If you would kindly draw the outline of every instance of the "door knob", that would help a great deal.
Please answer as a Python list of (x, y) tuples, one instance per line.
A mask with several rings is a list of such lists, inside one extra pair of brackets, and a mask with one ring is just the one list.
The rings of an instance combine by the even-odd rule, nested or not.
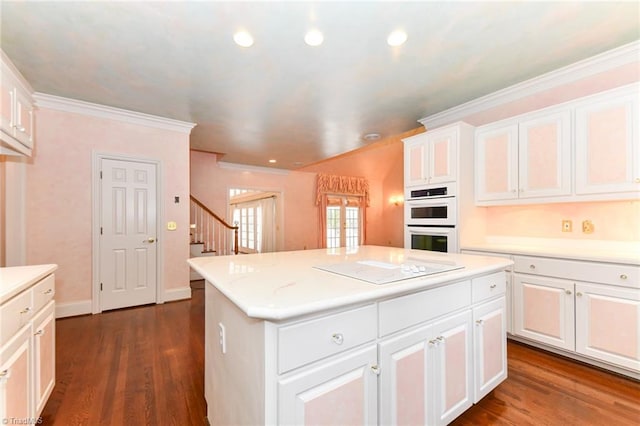
[(143, 243), (153, 243), (155, 242), (155, 238), (151, 237), (145, 240), (143, 240)]

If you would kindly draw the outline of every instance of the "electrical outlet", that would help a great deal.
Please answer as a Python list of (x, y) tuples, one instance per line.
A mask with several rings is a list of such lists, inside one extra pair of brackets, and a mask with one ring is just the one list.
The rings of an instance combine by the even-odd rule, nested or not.
[(589, 220), (584, 220), (582, 223), (582, 232), (586, 234), (590, 234), (594, 232), (595, 227), (593, 223)]
[(570, 220), (562, 220), (562, 232), (572, 232), (572, 221)]
[(225, 354), (226, 352), (226, 331), (225, 327), (222, 323), (218, 323), (219, 331), (219, 342), (221, 349), (222, 353)]

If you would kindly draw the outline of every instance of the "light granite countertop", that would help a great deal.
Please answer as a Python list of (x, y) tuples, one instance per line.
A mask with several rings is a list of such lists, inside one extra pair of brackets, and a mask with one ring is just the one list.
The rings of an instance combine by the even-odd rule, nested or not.
[(0, 304), (5, 302), (43, 278), (55, 271), (59, 266), (55, 264), (44, 264), (42, 265), (6, 267), (0, 268)]
[[(249, 317), (277, 321), (396, 296), (440, 286), (505, 269), (513, 263), (509, 260), (491, 257), (451, 254), (375, 246), (362, 246), (355, 249), (323, 249), (243, 255), (201, 257), (189, 259), (188, 264), (227, 297)], [(319, 265), (348, 264), (389, 265), (398, 267), (410, 265), (439, 264), (454, 266), (459, 269), (406, 279), (384, 284), (376, 284), (315, 268)]]

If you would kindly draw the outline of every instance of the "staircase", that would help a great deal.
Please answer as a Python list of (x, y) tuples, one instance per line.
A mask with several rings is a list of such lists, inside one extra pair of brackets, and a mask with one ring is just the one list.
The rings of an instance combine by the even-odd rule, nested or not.
[[(201, 202), (194, 197), (190, 195), (190, 253), (191, 257), (212, 256), (238, 254), (238, 227), (230, 225), (223, 219), (214, 213)], [(197, 280), (203, 278), (196, 272), (192, 270), (190, 280)]]

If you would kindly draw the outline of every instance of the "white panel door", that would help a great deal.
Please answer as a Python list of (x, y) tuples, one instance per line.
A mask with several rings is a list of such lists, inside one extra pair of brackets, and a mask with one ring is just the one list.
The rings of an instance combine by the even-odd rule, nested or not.
[(100, 254), (101, 310), (107, 310), (156, 302), (156, 264), (157, 260), (156, 227), (156, 165), (150, 163), (109, 159), (101, 159), (101, 225)]
[(455, 182), (457, 178), (457, 155), (458, 129), (457, 128), (449, 128), (431, 133), (427, 132), (428, 142), (427, 148), (428, 172), (428, 183), (432, 184), (448, 182)]
[(506, 328), (505, 313), (505, 297), (497, 299), (479, 306), (473, 309), (474, 331), (474, 358), (475, 366), (474, 371), (475, 375), (474, 404), (479, 401), (500, 383), (507, 378)]
[(476, 152), (475, 163), (476, 201), (509, 200), (518, 199), (518, 126), (515, 121), (482, 127), (477, 130), (475, 138), (475, 148)]

